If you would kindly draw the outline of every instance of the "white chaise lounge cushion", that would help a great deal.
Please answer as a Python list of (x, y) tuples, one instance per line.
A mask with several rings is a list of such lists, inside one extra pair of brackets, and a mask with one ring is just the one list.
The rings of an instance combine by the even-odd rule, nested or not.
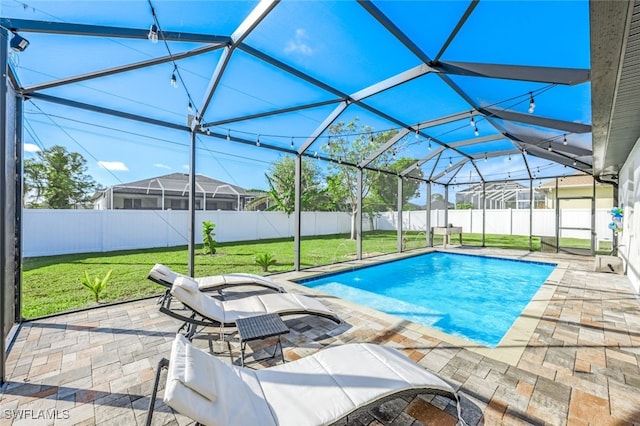
[(270, 313), (277, 313), (281, 315), (297, 313), (303, 314), (307, 313), (328, 316), (335, 318), (339, 321), (337, 316), (321, 302), (311, 297), (305, 295), (289, 293), (277, 293), (262, 295), (256, 295), (235, 299), (221, 301), (197, 290), (197, 285), (194, 280), (188, 277), (178, 277), (174, 282), (171, 291), (172, 295), (202, 316), (218, 322), (230, 324), (235, 323), (238, 319)]
[(215, 374), (213, 370), (208, 368), (202, 368), (203, 365), (207, 365), (209, 354), (192, 345), (187, 345), (185, 353), (185, 364), (183, 384), (196, 392), (210, 401), (215, 402), (217, 398), (215, 383)]
[(345, 416), (362, 406), (392, 394), (417, 387), (444, 391), (456, 395), (450, 385), (413, 362), (395, 349), (378, 345), (360, 343), (337, 346), (322, 350), (311, 356), (303, 358), (297, 361), (257, 371), (256, 375), (278, 424), (303, 426), (325, 424)]
[[(249, 285), (253, 284), (272, 289), (279, 292), (285, 292), (284, 288), (273, 280), (269, 278), (254, 274), (244, 273), (232, 273), (228, 274), (224, 274), (201, 277), (193, 278), (198, 284), (200, 291), (208, 291), (231, 286), (236, 286)], [(186, 275), (178, 273), (165, 265), (157, 263), (150, 271), (149, 276), (153, 279), (164, 283), (168, 286), (172, 285), (178, 277), (182, 277), (191, 278)]]
[(185, 367), (187, 359), (186, 347), (192, 344), (183, 336), (178, 334), (173, 344), (164, 395), (164, 401), (175, 410), (202, 424), (214, 426), (249, 425), (275, 425), (272, 415), (265, 401), (253, 370), (247, 369), (232, 368), (213, 355), (203, 352), (207, 361), (200, 365), (201, 370), (209, 370), (213, 379), (212, 388), (216, 390), (216, 401), (211, 401), (183, 384)]
[(181, 335), (177, 335), (173, 345), (164, 399), (167, 404), (179, 412), (205, 425), (243, 426), (248, 425), (315, 426), (330, 423), (342, 418), (357, 409), (399, 392), (414, 389), (445, 392), (456, 398), (459, 420), (464, 424), (460, 417), (460, 404), (456, 393), (452, 387), (441, 379), (414, 363), (395, 349), (367, 343), (348, 344), (324, 349), (310, 356), (288, 363), (255, 371), (250, 369), (226, 364), (209, 353), (200, 366), (213, 372), (213, 388), (218, 389), (216, 401), (211, 401), (184, 385), (181, 376), (188, 355), (184, 347), (192, 344)]
[(157, 263), (151, 270), (149, 274), (152, 277), (158, 280), (163, 281), (169, 283), (173, 283), (177, 277), (183, 274), (178, 274), (168, 267), (162, 264)]

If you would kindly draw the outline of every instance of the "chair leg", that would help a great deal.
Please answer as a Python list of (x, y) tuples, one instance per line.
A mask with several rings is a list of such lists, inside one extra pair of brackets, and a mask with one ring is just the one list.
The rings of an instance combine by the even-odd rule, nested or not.
[(170, 361), (163, 357), (158, 364), (154, 382), (154, 384), (149, 406), (147, 413), (147, 416), (145, 424), (147, 426), (151, 425), (152, 418), (155, 406), (156, 396), (158, 389), (159, 382), (160, 376), (162, 370), (168, 367)]

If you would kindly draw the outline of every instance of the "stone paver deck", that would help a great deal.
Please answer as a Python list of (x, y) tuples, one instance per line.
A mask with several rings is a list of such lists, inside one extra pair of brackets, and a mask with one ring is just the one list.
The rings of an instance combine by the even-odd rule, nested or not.
[[(459, 390), (466, 424), (640, 425), (640, 302), (625, 276), (593, 272), (594, 258), (484, 249), (452, 249), (472, 253), (563, 262), (563, 272), (557, 282), (550, 280), (543, 287), (531, 311), (525, 311), (524, 340), (512, 339), (506, 348), (489, 351), (430, 329), (287, 282), (286, 287), (318, 297), (345, 319), (342, 325), (317, 317), (295, 317), (285, 320), (292, 332), (282, 337), (286, 360), (300, 358), (327, 346), (359, 341), (374, 342), (399, 348), (413, 360), (446, 380)], [(156, 300), (150, 299), (57, 316), (23, 323), (7, 358), (7, 380), (0, 395), (0, 424), (31, 425), (69, 424), (128, 425), (143, 424), (152, 389), (155, 367), (160, 358), (169, 356), (171, 343), (179, 324), (158, 311)], [(356, 419), (350, 419), (350, 424), (453, 425), (455, 408), (446, 397), (422, 395), (412, 400), (399, 399), (374, 408)], [(153, 418), (153, 424), (189, 425), (190, 421), (159, 402)], [(233, 356), (223, 355), (227, 362), (237, 362), (239, 351), (237, 343), (228, 345), (203, 338), (195, 339), (198, 345), (218, 349), (231, 347)], [(253, 342), (249, 347), (259, 356), (270, 347), (268, 342)], [(314, 272), (306, 271), (275, 277), (286, 279)], [(251, 367), (258, 368), (270, 365), (264, 361)]]

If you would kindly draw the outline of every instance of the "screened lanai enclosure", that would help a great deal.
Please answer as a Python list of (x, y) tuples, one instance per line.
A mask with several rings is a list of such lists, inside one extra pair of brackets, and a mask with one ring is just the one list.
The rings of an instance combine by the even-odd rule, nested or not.
[[(219, 242), (281, 238), (290, 240), (290, 263), (295, 270), (328, 262), (316, 260), (315, 236), (339, 235), (332, 262), (434, 245), (432, 227), (462, 226), (464, 245), (486, 245), (486, 234), (528, 236), (530, 250), (539, 237), (583, 239), (590, 254), (601, 240), (611, 240), (608, 209), (595, 209), (596, 186), (615, 182), (603, 174), (577, 198), (588, 202), (577, 210), (567, 201), (545, 210), (543, 183), (553, 182), (561, 189), (563, 176), (592, 173), (589, 2), (400, 1), (229, 1), (26, 2), (5, 0), (0, 11), (2, 84), (1, 103), (3, 160), (2, 191), (3, 278), (4, 336), (20, 318), (20, 265), (23, 257), (188, 245), (188, 273), (194, 274), (202, 221), (214, 221)], [(103, 191), (177, 172), (185, 176), (183, 212), (157, 205), (145, 211), (137, 197), (154, 204), (148, 187), (130, 195), (119, 210), (101, 211), (91, 203), (76, 205), (72, 213), (24, 208), (37, 205), (39, 193), (28, 175), (22, 176), (22, 163), (57, 145), (86, 158), (86, 170)], [(229, 197), (243, 196), (243, 209), (196, 209), (208, 201), (195, 175), (206, 176), (233, 190)]]

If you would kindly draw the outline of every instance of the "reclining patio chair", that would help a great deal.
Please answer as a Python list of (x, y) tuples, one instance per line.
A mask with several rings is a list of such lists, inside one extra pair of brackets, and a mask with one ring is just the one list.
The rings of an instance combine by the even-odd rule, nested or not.
[(306, 295), (290, 293), (277, 293), (262, 295), (256, 295), (230, 300), (220, 300), (200, 291), (196, 281), (188, 277), (180, 276), (175, 281), (169, 293), (193, 313), (189, 316), (185, 316), (170, 308), (170, 298), (165, 299), (159, 311), (185, 322), (181, 329), (185, 328), (187, 337), (191, 339), (195, 333), (198, 326), (218, 326), (222, 337), (222, 327), (233, 327), (238, 319), (273, 313), (281, 316), (303, 314), (314, 315), (327, 318), (339, 324), (341, 323), (340, 318), (319, 301)]
[(168, 367), (163, 400), (170, 408), (204, 425), (244, 426), (249, 425), (311, 426), (330, 424), (349, 416), (356, 415), (371, 406), (403, 396), (413, 396), (424, 393), (439, 394), (456, 400), (459, 424), (464, 425), (458, 395), (448, 383), (416, 364), (393, 348), (367, 343), (355, 343), (323, 349), (312, 355), (284, 364), (259, 370), (229, 365), (212, 355), (196, 347), (181, 335), (177, 335), (173, 343), (170, 360), (163, 359), (159, 363), (147, 417), (147, 426), (151, 423), (161, 370)]
[[(230, 274), (223, 274), (196, 278), (192, 278), (198, 283), (199, 290), (204, 291), (218, 291), (225, 288), (241, 286), (257, 286), (283, 293), (286, 292), (283, 287), (271, 279), (254, 274), (242, 273), (232, 273)], [(174, 271), (165, 265), (157, 263), (149, 272), (148, 279), (170, 289), (174, 281), (179, 277), (185, 277), (187, 276)]]

